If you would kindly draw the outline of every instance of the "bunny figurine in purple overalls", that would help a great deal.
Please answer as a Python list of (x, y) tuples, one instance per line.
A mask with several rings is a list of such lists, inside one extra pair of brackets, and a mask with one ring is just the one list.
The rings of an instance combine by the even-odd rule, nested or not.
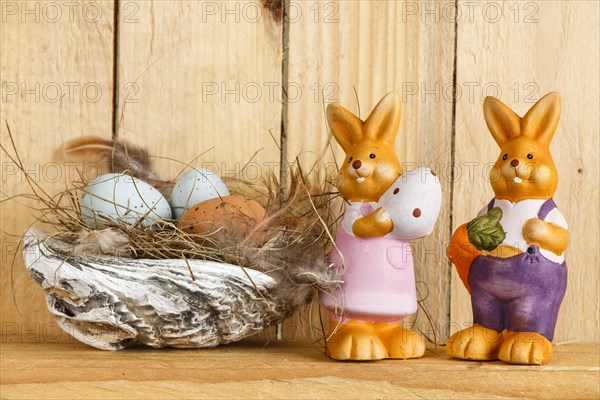
[(559, 309), (567, 286), (567, 268), (563, 254), (568, 244), (567, 223), (552, 199), (557, 187), (558, 177), (549, 146), (558, 124), (560, 115), (560, 96), (556, 93), (550, 93), (537, 102), (522, 119), (496, 98), (485, 98), (484, 115), (490, 132), (500, 148), (499, 156), (490, 172), (490, 181), (496, 197), (471, 222), (458, 228), (452, 238), (448, 253), (466, 287), (470, 290), (474, 325), (455, 334), (448, 340), (447, 353), (456, 358), (476, 360), (499, 360), (517, 364), (545, 364), (551, 359), (552, 342)]

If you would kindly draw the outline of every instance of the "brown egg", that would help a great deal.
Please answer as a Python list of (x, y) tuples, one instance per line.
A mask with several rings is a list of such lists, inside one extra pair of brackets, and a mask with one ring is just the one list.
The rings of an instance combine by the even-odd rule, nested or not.
[(209, 235), (214, 240), (231, 242), (245, 238), (264, 218), (266, 213), (264, 208), (257, 202), (238, 195), (233, 195), (220, 198), (216, 198), (199, 203), (193, 206), (183, 214), (178, 224), (179, 228), (186, 233), (202, 235)]

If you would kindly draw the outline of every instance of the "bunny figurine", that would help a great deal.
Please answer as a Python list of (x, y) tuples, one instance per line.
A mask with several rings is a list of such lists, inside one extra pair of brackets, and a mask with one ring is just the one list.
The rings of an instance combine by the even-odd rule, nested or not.
[(498, 360), (518, 364), (545, 364), (551, 359), (552, 341), (560, 305), (566, 290), (567, 274), (564, 252), (568, 244), (567, 223), (552, 199), (557, 187), (558, 177), (549, 146), (558, 124), (560, 115), (560, 98), (558, 93), (549, 93), (541, 99), (521, 118), (499, 100), (488, 96), (484, 103), (484, 117), (492, 136), (500, 148), (499, 156), (490, 172), (490, 181), (496, 197), (472, 221), (458, 228), (451, 239), (448, 255), (471, 295), (474, 325), (453, 335), (447, 343), (447, 353), (452, 357), (474, 360)]
[(426, 235), (433, 229), (441, 203), (441, 188), (432, 171), (423, 168), (405, 175), (394, 151), (394, 142), (400, 123), (401, 109), (400, 96), (396, 93), (390, 93), (383, 98), (364, 122), (347, 110), (338, 105), (329, 105), (326, 116), (333, 135), (347, 155), (340, 169), (336, 185), (342, 196), (348, 202), (330, 258), (334, 267), (343, 272), (343, 282), (334, 293), (321, 293), (320, 302), (331, 311), (331, 326), (328, 334), (327, 351), (332, 358), (340, 360), (374, 360), (386, 358), (416, 358), (424, 355), (425, 345), (420, 335), (401, 326), (400, 321), (417, 310), (417, 304), (413, 264), (409, 240)]

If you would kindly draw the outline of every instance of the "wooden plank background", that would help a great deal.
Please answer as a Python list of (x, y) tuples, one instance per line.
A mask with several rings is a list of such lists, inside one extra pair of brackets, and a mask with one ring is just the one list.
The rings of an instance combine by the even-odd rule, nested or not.
[[(25, 10), (22, 2), (1, 0), (0, 40), (1, 140), (6, 143), (5, 119), (10, 125), (23, 156), (29, 163), (49, 166), (61, 141), (84, 134), (113, 135), (147, 146), (156, 157), (157, 167), (166, 176), (175, 176), (181, 167), (167, 158), (189, 160), (206, 151), (199, 162), (226, 175), (235, 173), (261, 148), (255, 162), (266, 170), (283, 159), (323, 160), (331, 171), (341, 156), (336, 144), (332, 155), (323, 114), (327, 103), (338, 102), (365, 117), (378, 100), (391, 89), (402, 93), (403, 115), (396, 150), (408, 169), (423, 161), (441, 174), (445, 196), (442, 216), (433, 235), (415, 245), (417, 278), (423, 306), (431, 315), (441, 343), (450, 331), (470, 321), (468, 296), (443, 255), (452, 229), (470, 218), (493, 195), (482, 174), (483, 164), (475, 166), (472, 180), (463, 175), (452, 181), (452, 162), (457, 162), (456, 172), (495, 159), (496, 150), (482, 118), (482, 99), (500, 87), (502, 100), (523, 114), (543, 93), (557, 89), (563, 97), (563, 116), (552, 147), (561, 177), (556, 201), (570, 222), (571, 243), (567, 257), (570, 269), (569, 286), (559, 319), (556, 341), (599, 342), (599, 263), (597, 250), (599, 185), (598, 132), (598, 3), (593, 1), (567, 2), (462, 2), (334, 1), (287, 2), (289, 20), (284, 33), (277, 2), (270, 2), (267, 9), (259, 1), (101, 1), (99, 14), (90, 2), (78, 2), (70, 9), (58, 2), (62, 16), (58, 21), (48, 2), (32, 2)], [(57, 331), (45, 307), (42, 291), (26, 274), (18, 257), (11, 276), (11, 262), (16, 240), (7, 233), (20, 234), (33, 220), (25, 207), (11, 202), (2, 203), (1, 325), (2, 341), (69, 341)], [(2, 158), (2, 197), (24, 191), (20, 176), (13, 173), (11, 163)], [(293, 339), (299, 324), (305, 329), (309, 309), (283, 326), (286, 338)], [(416, 324), (432, 336), (427, 320), (420, 311)], [(48, 167), (39, 177), (45, 187), (52, 188)], [(117, 108), (112, 101), (115, 86), (119, 92)], [(102, 89), (100, 99), (92, 95), (97, 85)], [(80, 89), (69, 97), (73, 81)], [(65, 96), (56, 101), (57, 85)]]
[[(78, 3), (69, 15), (69, 9), (51, 6), (41, 2), (15, 2), (2, 0), (0, 4), (0, 99), (1, 142), (5, 146), (9, 145), (5, 123), (9, 124), (25, 165), (35, 181), (47, 190), (57, 192), (56, 186), (63, 187), (63, 181), (75, 178), (74, 168), (64, 169), (55, 153), (63, 142), (84, 134), (96, 135), (109, 139), (111, 135), (113, 76), (113, 43), (114, 23), (112, 2), (95, 3), (84, 8), (87, 3)], [(32, 203), (20, 200), (0, 203), (0, 223), (2, 256), (0, 272), (0, 315), (2, 340), (29, 341), (68, 340), (67, 336), (61, 333), (46, 307), (43, 293), (25, 271), (17, 248), (20, 235), (35, 219), (27, 206)], [(2, 154), (1, 197), (27, 192), (25, 176), (15, 171), (15, 165)], [(12, 268), (15, 251), (17, 256)]]

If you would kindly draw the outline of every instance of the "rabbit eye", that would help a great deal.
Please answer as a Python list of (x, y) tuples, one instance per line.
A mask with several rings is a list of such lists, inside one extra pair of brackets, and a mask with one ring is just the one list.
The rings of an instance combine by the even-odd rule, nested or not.
[(504, 155), (502, 158), (502, 160), (507, 160), (508, 156), (509, 155), (505, 154)]
[(528, 154), (527, 157), (529, 159), (533, 159), (533, 155), (532, 154)]
[(370, 154), (370, 156), (368, 156), (372, 159), (375, 159), (376, 157), (376, 155), (374, 154)]
[(350, 157), (348, 161), (348, 163), (351, 163), (353, 159), (353, 157)]

